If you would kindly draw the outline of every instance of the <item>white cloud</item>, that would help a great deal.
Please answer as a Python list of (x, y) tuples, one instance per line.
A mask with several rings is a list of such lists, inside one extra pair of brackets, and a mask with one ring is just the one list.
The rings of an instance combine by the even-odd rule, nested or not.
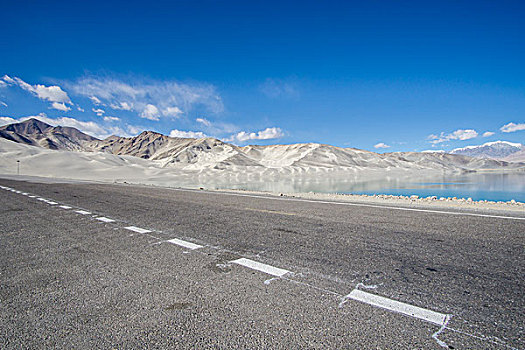
[(120, 118), (111, 116), (104, 116), (104, 121), (109, 122), (111, 122), (120, 121)]
[(231, 142), (235, 141), (235, 136), (237, 135), (232, 135), (230, 136), (225, 138), (221, 138), (221, 141), (226, 142)]
[(133, 110), (133, 106), (130, 104), (126, 102), (119, 102), (118, 104), (112, 103), (114, 104), (110, 104), (110, 106), (112, 109), (119, 110), (124, 110), (129, 111)]
[(435, 135), (433, 134), (429, 135), (427, 139), (429, 139), (432, 144), (436, 144), (452, 140), (466, 140), (478, 137), (478, 134), (475, 130), (469, 129), (459, 129), (451, 133), (447, 134), (443, 132), (439, 135)]
[(26, 86), (27, 90), (36, 94), (40, 99), (61, 103), (71, 103), (71, 102), (66, 92), (62, 90), (59, 86), (46, 86), (38, 84), (39, 85), (31, 85), (27, 84)]
[(144, 129), (144, 128), (138, 126), (128, 125), (127, 128), (128, 132), (133, 135), (137, 135), (141, 133)]
[(57, 102), (53, 102), (51, 107), (54, 109), (66, 112), (71, 110), (71, 108), (67, 106), (63, 103)]
[(174, 106), (170, 107), (168, 107), (163, 110), (162, 112), (164, 116), (173, 117), (178, 117), (183, 113), (178, 107)]
[(89, 97), (93, 104), (98, 105), (102, 105), (102, 103), (100, 99), (95, 96), (91, 96)]
[(85, 110), (79, 106), (77, 106), (77, 110), (81, 112), (85, 112)]
[(7, 87), (8, 85), (5, 81), (1, 80), (0, 81), (0, 88)]
[(285, 136), (281, 129), (276, 127), (268, 128), (264, 130), (256, 132), (246, 132), (242, 131), (236, 134), (225, 140), (230, 141), (236, 140), (240, 142), (244, 142), (250, 140), (263, 140), (274, 139), (279, 138)]
[(150, 104), (147, 104), (144, 108), (140, 115), (141, 118), (157, 121), (159, 120), (159, 112), (158, 108), (154, 105)]
[[(213, 122), (205, 118), (196, 118), (195, 121), (203, 126), (207, 133), (213, 135), (217, 135), (230, 134), (239, 131), (239, 127), (233, 124), (226, 123), (220, 122)], [(227, 142), (232, 142), (235, 136), (233, 134), (230, 138), (226, 139)]]
[(447, 152), (444, 150), (424, 150), (420, 152), (423, 153), (438, 153), (442, 154)]
[[(57, 86), (47, 86), (39, 84), (33, 85), (27, 83), (21, 79), (17, 77), (12, 78), (6, 75), (3, 77), (3, 81), (11, 85), (16, 85), (25, 90), (31, 93), (40, 99), (55, 103), (59, 103), (63, 105), (72, 103), (68, 95), (61, 87)], [(61, 107), (55, 109), (63, 110)]]
[(5, 82), (5, 83), (10, 84), (16, 84), (16, 81), (7, 75), (3, 75), (5, 76), (2, 78)]
[(392, 147), (386, 144), (381, 142), (382, 143), (379, 143), (375, 145), (374, 144), (374, 148), (379, 149), (391, 148), (389, 147)]
[(98, 109), (92, 108), (92, 111), (98, 116), (103, 116), (105, 114), (105, 110), (103, 110), (99, 108)]
[[(162, 117), (177, 117), (183, 113), (187, 113), (196, 109), (203, 109), (212, 113), (220, 113), (224, 109), (222, 100), (213, 85), (200, 83), (183, 83), (171, 80), (166, 81), (128, 77), (123, 79), (110, 77), (87, 76), (74, 82), (69, 82), (65, 84), (73, 92), (80, 95), (90, 97), (93, 102), (95, 97), (101, 104), (106, 104), (115, 109), (131, 110), (137, 112), (141, 117), (153, 120), (158, 120)], [(153, 106), (157, 109), (157, 113), (152, 113), (152, 108), (147, 106)]]
[(11, 124), (16, 122), (18, 121), (13, 118), (9, 117), (0, 117), (0, 126)]
[(482, 135), (482, 137), (489, 137), (495, 134), (494, 132), (486, 131), (488, 132), (484, 132)]
[(8, 106), (5, 102), (1, 101), (0, 100), (0, 104), (4, 106), (4, 107), (8, 107)]
[(279, 79), (274, 79), (268, 78), (264, 83), (259, 86), (259, 89), (267, 96), (273, 98), (295, 98), (299, 96), (299, 93), (296, 87), (293, 83)]
[(196, 120), (197, 122), (202, 124), (208, 127), (211, 126), (211, 122), (208, 120), (204, 118), (196, 118)]
[(520, 123), (516, 124), (512, 122), (509, 123), (501, 127), (500, 130), (505, 133), (515, 132), (518, 131), (525, 130), (525, 123)]
[(187, 131), (182, 131), (176, 129), (172, 130), (171, 130), (169, 135), (170, 137), (179, 138), (203, 138), (208, 136), (201, 132)]

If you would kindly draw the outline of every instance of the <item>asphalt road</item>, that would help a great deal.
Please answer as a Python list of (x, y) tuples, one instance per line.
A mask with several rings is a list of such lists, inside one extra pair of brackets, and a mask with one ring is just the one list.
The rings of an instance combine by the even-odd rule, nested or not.
[[(525, 317), (525, 213), (501, 214), (515, 218), (474, 215), (470, 212), (443, 213), (324, 203), (294, 199), (124, 185), (36, 183), (0, 179), (0, 185), (22, 193), (0, 188), (0, 348), (176, 348), (375, 349), (523, 349)], [(442, 324), (398, 313), (405, 305), (447, 317)], [(233, 261), (244, 258), (291, 272), (279, 277), (241, 265)], [(387, 300), (387, 306), (374, 306), (347, 296), (355, 290)], [(172, 238), (201, 246), (193, 250), (169, 242)], [(124, 228), (130, 226), (152, 231), (143, 234)]]

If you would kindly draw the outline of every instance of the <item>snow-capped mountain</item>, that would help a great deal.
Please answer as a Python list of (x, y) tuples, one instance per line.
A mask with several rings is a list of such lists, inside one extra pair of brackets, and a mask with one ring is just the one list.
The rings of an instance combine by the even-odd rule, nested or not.
[(511, 156), (511, 155), (524, 149), (523, 145), (519, 143), (513, 143), (505, 141), (496, 141), (490, 142), (480, 145), (474, 146), (468, 146), (461, 148), (456, 148), (449, 153), (453, 154), (457, 154), (464, 155), (472, 157), (480, 158), (484, 158), (501, 159)]

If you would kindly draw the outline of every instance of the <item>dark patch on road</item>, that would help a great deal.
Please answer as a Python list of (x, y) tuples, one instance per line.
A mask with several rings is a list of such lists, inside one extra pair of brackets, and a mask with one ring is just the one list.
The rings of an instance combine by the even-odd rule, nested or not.
[(70, 251), (74, 251), (78, 253), (86, 254), (88, 253), (92, 253), (94, 252), (86, 249), (85, 249), (79, 245), (75, 245), (70, 248)]
[(188, 302), (176, 302), (164, 308), (166, 310), (170, 310), (168, 311), (175, 310), (181, 310), (186, 309), (192, 306), (192, 303)]
[(232, 270), (231, 266), (230, 261), (235, 260), (241, 258), (241, 256), (237, 254), (226, 252), (219, 254), (214, 261), (204, 266), (209, 269), (215, 273), (228, 273)]
[(12, 208), (10, 209), (6, 209), (2, 210), (3, 213), (14, 212), (20, 212), (24, 210), (20, 208)]
[(301, 235), (303, 235), (299, 232), (294, 230), (283, 228), (274, 228), (273, 230), (281, 232), (294, 234)]

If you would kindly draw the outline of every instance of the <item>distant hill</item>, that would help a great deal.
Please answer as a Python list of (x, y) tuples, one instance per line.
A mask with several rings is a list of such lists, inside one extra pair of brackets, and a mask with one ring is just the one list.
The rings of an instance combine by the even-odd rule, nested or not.
[(521, 150), (516, 152), (509, 155), (502, 159), (502, 160), (510, 162), (525, 162), (525, 147)]
[(83, 151), (88, 142), (98, 141), (99, 140), (80, 131), (75, 128), (58, 126), (54, 127), (36, 119), (32, 118), (25, 121), (0, 127), (0, 137), (13, 141), (24, 144), (46, 148), (56, 150), (60, 150)]
[(525, 149), (523, 145), (519, 143), (513, 143), (505, 141), (495, 141), (476, 146), (469, 146), (455, 149), (450, 152), (452, 154), (459, 154), (479, 158), (506, 159), (510, 156)]
[(0, 128), (0, 137), (19, 143), (55, 150), (63, 150), (83, 152), (101, 152), (121, 156), (131, 156), (155, 162), (159, 166), (198, 171), (206, 169), (229, 170), (288, 175), (299, 174), (313, 174), (369, 170), (392, 171), (422, 171), (426, 170), (449, 171), (475, 171), (525, 168), (525, 163), (512, 163), (487, 158), (475, 158), (460, 154), (403, 152), (380, 154), (373, 152), (351, 148), (343, 148), (313, 143), (260, 146), (253, 145), (241, 147), (212, 138), (174, 138), (150, 131), (145, 131), (134, 137), (123, 137), (111, 136), (103, 140), (92, 137), (74, 128), (49, 125), (35, 119), (30, 119), (21, 123), (12, 124)]
[(231, 164), (246, 166), (262, 166), (255, 161), (249, 158), (242, 152), (238, 146), (228, 144), (214, 138), (202, 138), (198, 139), (188, 138), (174, 138), (150, 131), (145, 131), (137, 136), (128, 138), (122, 137), (112, 136), (104, 140), (96, 140), (86, 145), (86, 150), (107, 152), (118, 155), (129, 155), (146, 159), (163, 161), (166, 166), (186, 165), (192, 167), (226, 167)]

